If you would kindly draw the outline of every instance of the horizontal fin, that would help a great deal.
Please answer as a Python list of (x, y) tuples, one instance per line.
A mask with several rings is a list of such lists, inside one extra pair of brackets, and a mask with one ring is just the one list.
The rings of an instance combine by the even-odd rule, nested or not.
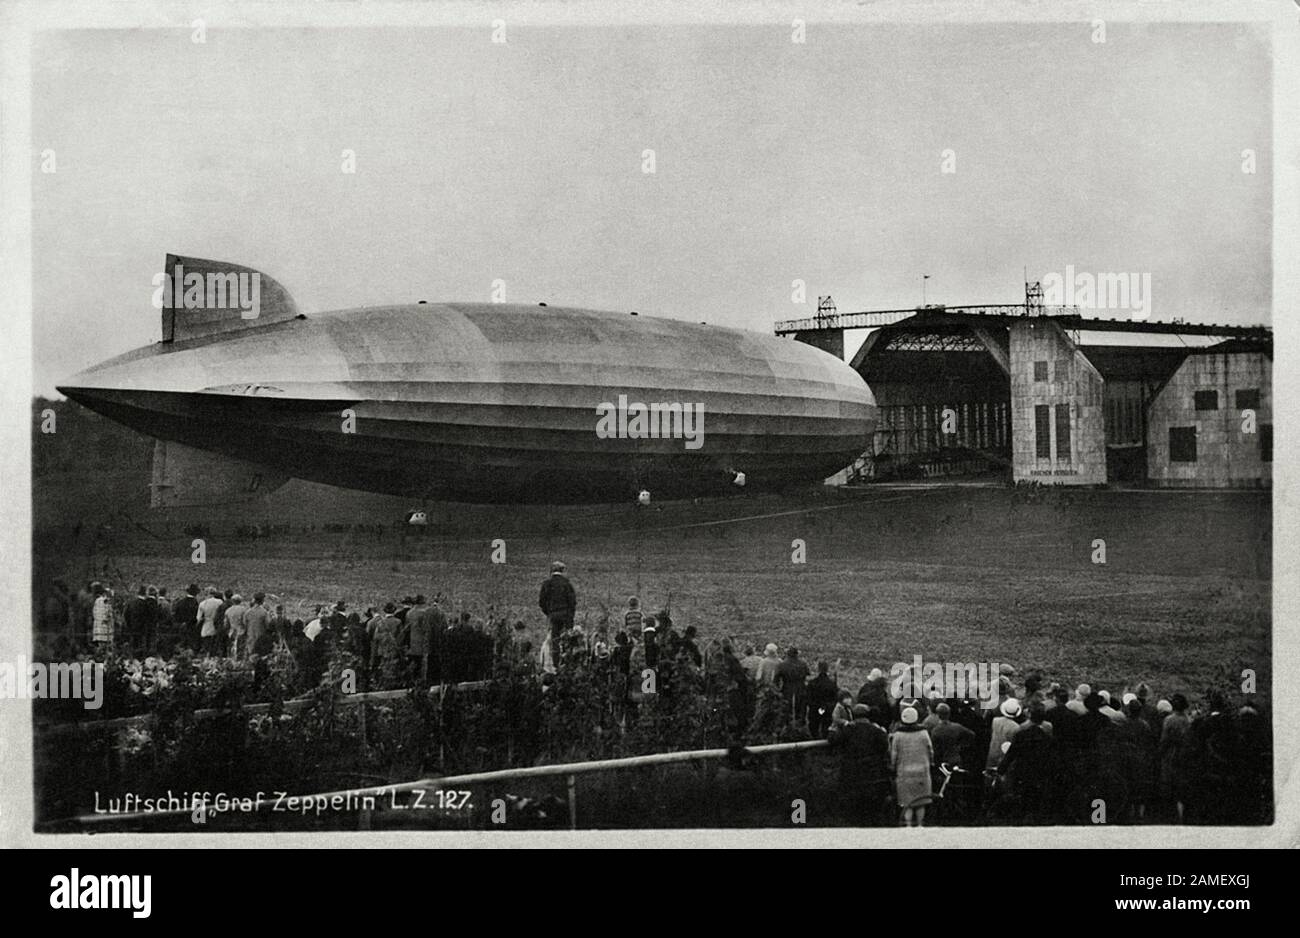
[(150, 508), (213, 505), (249, 499), (272, 492), (288, 481), (289, 477), (273, 469), (261, 465), (200, 450), (170, 441), (157, 440), (155, 444), (151, 486)]
[(162, 285), (162, 342), (168, 342), (236, 331), (255, 326), (292, 319), (298, 316), (297, 307), (289, 293), (271, 277), (254, 269), (226, 262), (167, 254)]

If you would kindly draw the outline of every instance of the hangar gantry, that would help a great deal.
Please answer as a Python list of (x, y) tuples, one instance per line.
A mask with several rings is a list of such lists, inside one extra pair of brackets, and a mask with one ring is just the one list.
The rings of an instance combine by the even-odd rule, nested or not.
[(1022, 305), (942, 306), (840, 314), (829, 297), (821, 297), (816, 317), (777, 323), (775, 331), (845, 358), (845, 331), (870, 330), (849, 363), (869, 385), (880, 411), (873, 442), (839, 481), (940, 477), (985, 477), (1062, 484), (1125, 483), (1199, 487), (1259, 487), (1271, 485), (1272, 437), (1272, 334), (1266, 327), (1198, 324), (1084, 316), (1077, 307), (1042, 306), (1042, 288), (1030, 283)]

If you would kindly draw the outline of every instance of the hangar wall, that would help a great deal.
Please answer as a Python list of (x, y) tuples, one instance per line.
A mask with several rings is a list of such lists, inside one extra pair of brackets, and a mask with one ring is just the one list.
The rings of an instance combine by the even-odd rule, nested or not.
[[(1152, 483), (1169, 486), (1267, 486), (1271, 484), (1272, 434), (1271, 358), (1264, 351), (1207, 351), (1190, 354), (1151, 404), (1148, 425), (1148, 476)], [(1254, 411), (1253, 423), (1244, 411)]]
[(1104, 402), (1104, 378), (1057, 324), (1047, 319), (1029, 319), (1013, 324), (1010, 329), (1010, 372), (1012, 423), (1012, 467), (1014, 480), (1077, 485), (1103, 484), (1107, 481)]

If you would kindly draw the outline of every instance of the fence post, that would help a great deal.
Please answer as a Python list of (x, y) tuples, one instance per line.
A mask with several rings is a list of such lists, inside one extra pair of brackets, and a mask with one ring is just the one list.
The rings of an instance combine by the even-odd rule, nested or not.
[(570, 827), (571, 830), (576, 830), (577, 826), (576, 777), (573, 773), (567, 776), (567, 791), (569, 811)]

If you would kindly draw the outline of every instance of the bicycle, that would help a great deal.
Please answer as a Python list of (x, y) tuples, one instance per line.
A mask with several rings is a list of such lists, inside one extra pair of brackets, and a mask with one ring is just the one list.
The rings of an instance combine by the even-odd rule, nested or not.
[[(904, 823), (907, 811), (922, 808), (933, 808), (935, 819), (940, 823), (969, 821), (974, 813), (970, 803), (970, 795), (964, 780), (958, 777), (970, 775), (963, 767), (944, 762), (939, 764), (937, 768), (943, 779), (937, 792), (914, 799), (900, 809), (900, 823)], [(959, 780), (951, 796), (947, 793), (955, 778)]]

